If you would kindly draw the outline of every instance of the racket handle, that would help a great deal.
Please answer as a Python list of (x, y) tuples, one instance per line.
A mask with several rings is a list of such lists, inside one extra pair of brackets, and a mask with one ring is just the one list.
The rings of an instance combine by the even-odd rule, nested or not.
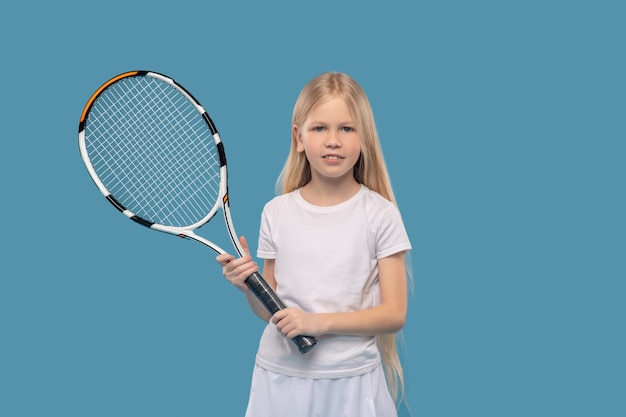
[[(271, 314), (272, 315), (286, 307), (276, 294), (272, 288), (258, 272), (256, 272), (246, 279), (245, 283)], [(317, 341), (314, 337), (310, 336), (299, 335), (291, 339), (301, 353), (306, 353), (314, 347)]]

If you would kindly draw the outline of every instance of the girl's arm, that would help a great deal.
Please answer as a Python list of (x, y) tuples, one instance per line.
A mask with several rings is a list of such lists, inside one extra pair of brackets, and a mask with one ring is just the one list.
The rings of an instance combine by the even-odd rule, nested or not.
[(381, 302), (378, 306), (360, 311), (343, 313), (307, 313), (301, 310), (293, 308), (287, 308), (274, 314), (272, 320), (287, 338), (292, 338), (298, 335), (304, 334), (312, 336), (318, 336), (326, 334), (361, 335), (374, 335), (394, 333), (402, 328), (406, 320), (408, 291), (404, 257), (404, 251), (378, 260)]
[[(264, 306), (252, 292), (245, 283), (245, 279), (254, 273), (258, 271), (258, 265), (250, 256), (246, 239), (242, 236), (240, 241), (245, 251), (246, 255), (240, 258), (236, 258), (230, 254), (217, 255), (216, 261), (222, 266), (223, 275), (234, 285), (245, 294), (248, 303), (253, 312), (260, 318), (266, 322), (272, 317)], [(272, 259), (270, 263), (266, 260), (264, 266), (265, 271), (267, 271), (269, 276), (263, 276), (268, 283), (275, 291), (276, 285), (273, 271), (275, 266)]]
[[(255, 314), (260, 318), (267, 323), (271, 319), (271, 315), (267, 309), (259, 300), (246, 285), (246, 291), (244, 292), (246, 296), (248, 303)], [(263, 276), (265, 280), (271, 287), (275, 292), (276, 288), (276, 282), (274, 278), (274, 260), (265, 259), (264, 263)]]

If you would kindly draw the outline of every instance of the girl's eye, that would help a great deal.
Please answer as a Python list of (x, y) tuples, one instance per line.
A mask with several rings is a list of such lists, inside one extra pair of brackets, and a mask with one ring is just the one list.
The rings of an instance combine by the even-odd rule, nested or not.
[(354, 129), (352, 127), (346, 126), (342, 128), (342, 131), (345, 133), (350, 133), (354, 131)]
[(322, 132), (324, 131), (324, 127), (322, 126), (317, 126), (312, 129), (317, 132)]

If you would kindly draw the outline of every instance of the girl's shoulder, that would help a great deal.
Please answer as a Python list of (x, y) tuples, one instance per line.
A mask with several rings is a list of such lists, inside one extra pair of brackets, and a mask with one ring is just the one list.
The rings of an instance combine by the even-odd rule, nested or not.
[(372, 209), (377, 211), (381, 210), (383, 211), (385, 210), (396, 209), (396, 205), (391, 201), (387, 199), (377, 192), (370, 189), (363, 185), (362, 186), (360, 193), (361, 194), (363, 203), (368, 207)]
[(266, 203), (264, 207), (264, 211), (268, 212), (272, 212), (279, 211), (287, 205), (292, 204), (300, 191), (296, 190), (285, 194), (278, 195), (274, 197)]
[(364, 186), (363, 186), (361, 191), (362, 197), (361, 199), (363, 211), (368, 222), (373, 229), (377, 229), (380, 227), (386, 227), (391, 224), (402, 224), (403, 222), (401, 213), (397, 205), (380, 194)]

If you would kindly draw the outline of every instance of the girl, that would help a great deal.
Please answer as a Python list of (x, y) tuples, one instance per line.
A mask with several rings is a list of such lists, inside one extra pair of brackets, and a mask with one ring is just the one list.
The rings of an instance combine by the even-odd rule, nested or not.
[[(395, 334), (404, 326), (407, 309), (407, 280), (404, 256), (411, 246), (399, 212), (396, 206), (378, 138), (371, 108), (365, 93), (355, 80), (343, 73), (324, 73), (310, 81), (299, 95), (293, 111), (291, 149), (280, 179), (283, 194), (266, 204), (262, 214), (257, 256), (264, 259), (262, 274), (288, 307), (271, 316), (245, 285), (244, 280), (259, 268), (249, 255), (236, 259), (228, 253), (217, 257), (226, 278), (244, 292), (253, 311), (268, 323), (261, 338), (256, 358), (246, 417), (322, 416), (327, 417), (389, 417), (397, 415), (394, 401), (403, 391), (403, 375), (395, 345)], [(298, 335), (317, 336), (318, 344), (306, 354), (300, 354), (290, 339)], [(241, 238), (244, 248), (248, 251), (246, 240)]]

